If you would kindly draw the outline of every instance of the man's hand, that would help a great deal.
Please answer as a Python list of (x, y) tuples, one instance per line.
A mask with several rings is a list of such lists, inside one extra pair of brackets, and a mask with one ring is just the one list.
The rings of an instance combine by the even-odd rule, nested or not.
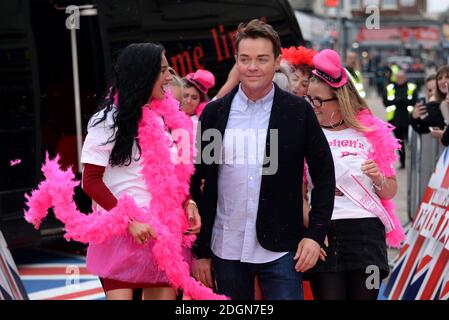
[(317, 242), (309, 238), (305, 238), (298, 244), (298, 248), (294, 260), (298, 260), (295, 266), (295, 270), (298, 272), (304, 272), (314, 267), (317, 261), (320, 256), (320, 246)]
[(189, 234), (196, 234), (200, 232), (201, 224), (201, 217), (200, 217), (197, 205), (193, 202), (188, 202), (185, 207), (185, 213), (187, 217), (189, 224), (189, 228), (186, 233)]
[(206, 286), (212, 288), (214, 283), (213, 284), (212, 273), (212, 266), (211, 259), (194, 259), (192, 266), (192, 274), (194, 278), (201, 282)]

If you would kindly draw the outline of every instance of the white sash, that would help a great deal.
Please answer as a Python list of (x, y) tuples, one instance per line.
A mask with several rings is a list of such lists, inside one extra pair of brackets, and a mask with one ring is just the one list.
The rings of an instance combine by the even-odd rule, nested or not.
[(348, 167), (341, 163), (335, 163), (335, 167), (339, 166), (338, 171), (336, 167), (336, 172), (343, 172), (340, 176), (336, 178), (336, 185), (338, 189), (354, 203), (358, 206), (374, 214), (381, 220), (385, 227), (387, 233), (394, 230), (394, 225), (389, 215), (383, 206), (379, 198), (370, 185), (368, 188), (357, 177), (353, 175)]

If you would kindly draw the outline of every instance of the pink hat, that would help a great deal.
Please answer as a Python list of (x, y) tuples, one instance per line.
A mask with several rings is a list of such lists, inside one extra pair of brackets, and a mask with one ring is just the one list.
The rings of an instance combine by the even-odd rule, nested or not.
[(205, 94), (207, 93), (207, 91), (215, 85), (215, 78), (213, 74), (209, 71), (202, 69), (198, 69), (195, 73), (191, 73), (187, 74), (186, 79), (188, 81), (194, 85), (199, 91)]
[(339, 88), (346, 84), (348, 80), (348, 76), (345, 69), (341, 64), (341, 60), (339, 55), (336, 51), (329, 49), (325, 49), (316, 54), (313, 59), (313, 63), (315, 68), (312, 73), (326, 82), (330, 86), (335, 88)]

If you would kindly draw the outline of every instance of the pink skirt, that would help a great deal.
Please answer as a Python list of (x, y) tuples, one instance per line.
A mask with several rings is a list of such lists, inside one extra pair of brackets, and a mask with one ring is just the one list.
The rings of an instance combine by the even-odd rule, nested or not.
[[(137, 244), (129, 233), (125, 236), (115, 237), (101, 244), (90, 244), (87, 251), (86, 264), (88, 271), (100, 277), (132, 283), (146, 283), (150, 284), (165, 283), (170, 283), (164, 271), (160, 270), (153, 255), (152, 248), (156, 240), (150, 240), (144, 244)], [(183, 252), (184, 258), (189, 265), (191, 265), (192, 257), (190, 249), (184, 248)]]

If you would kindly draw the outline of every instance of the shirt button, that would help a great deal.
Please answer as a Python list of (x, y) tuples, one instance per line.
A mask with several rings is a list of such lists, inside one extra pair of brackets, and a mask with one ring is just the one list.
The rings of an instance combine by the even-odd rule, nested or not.
[(248, 178), (250, 179), (248, 180), (251, 180), (252, 182), (253, 178), (252, 176)]

